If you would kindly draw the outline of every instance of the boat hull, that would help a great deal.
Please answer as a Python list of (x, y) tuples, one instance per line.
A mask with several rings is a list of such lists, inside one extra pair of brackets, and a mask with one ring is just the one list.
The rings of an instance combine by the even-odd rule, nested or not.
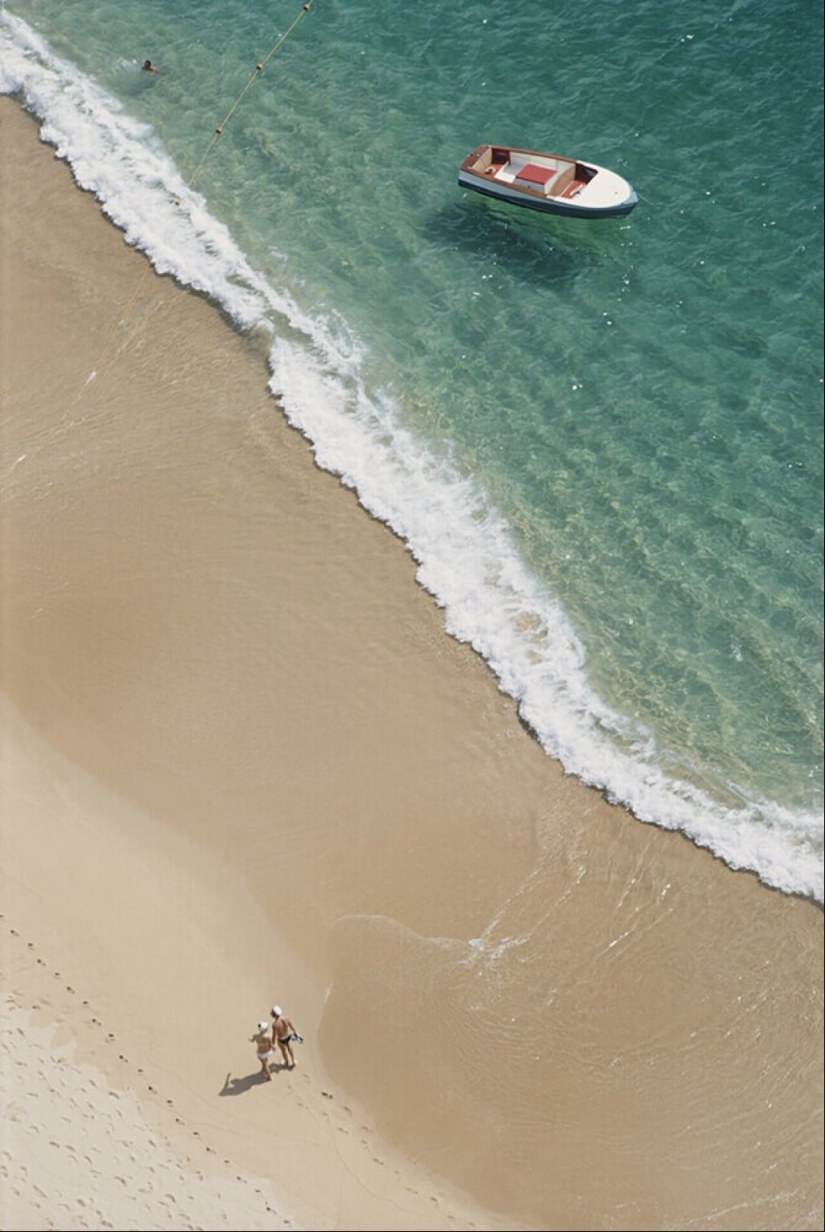
[(555, 215), (583, 218), (602, 218), (627, 216), (637, 204), (638, 198), (630, 184), (614, 172), (594, 164), (533, 151), (483, 145), (476, 148), (464, 161), (458, 173), (459, 186), (507, 204)]
[(459, 175), (458, 184), (463, 187), (500, 201), (545, 213), (573, 217), (599, 218), (627, 216), (639, 201), (634, 191), (619, 204), (601, 207), (586, 207), (551, 199), (528, 198), (518, 192), (509, 192), (482, 182), (476, 182), (472, 177)]

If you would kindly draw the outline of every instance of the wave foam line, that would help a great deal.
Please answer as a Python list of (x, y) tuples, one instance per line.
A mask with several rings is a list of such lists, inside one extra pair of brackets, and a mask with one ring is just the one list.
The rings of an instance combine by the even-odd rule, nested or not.
[(486, 660), (547, 753), (561, 762), (563, 768), (646, 822), (681, 831), (737, 869), (751, 869), (772, 887), (822, 900), (821, 817), (788, 811), (769, 801), (746, 801), (741, 808), (724, 807), (706, 792), (661, 770), (655, 736), (605, 705), (588, 683), (585, 651), (560, 605), (522, 564), (504, 520), (490, 506), (482, 491), (448, 462), (437, 460), (397, 421), (390, 401), (380, 409), (358, 384), (348, 390), (337, 374), (313, 363), (290, 342), (279, 338), (272, 347), (273, 388), (291, 422), (311, 441), (317, 463), (356, 490), (362, 505), (401, 536), (419, 565), (418, 580), (445, 610), (447, 632), (470, 645)]
[(276, 338), (271, 354), (272, 392), (279, 398), (291, 423), (309, 439), (319, 466), (341, 477), (371, 514), (394, 529), (418, 562), (418, 581), (444, 609), (447, 631), (483, 656), (541, 744), (570, 773), (632, 811), (641, 821), (682, 832), (735, 868), (753, 870), (769, 886), (823, 901), (822, 816), (792, 812), (770, 801), (744, 799), (741, 808), (725, 807), (692, 783), (665, 773), (654, 735), (605, 705), (588, 683), (585, 652), (560, 605), (522, 564), (505, 524), (477, 485), (446, 460), (438, 459), (400, 425), (391, 398), (367, 394), (361, 377), (363, 350), (340, 319), (312, 319), (256, 272), (201, 196), (189, 190), (150, 127), (126, 115), (120, 104), (64, 60), (22, 21), (0, 9), (0, 92), (20, 94), (42, 123), (41, 134), (71, 166), (79, 186), (94, 192), (107, 216), (124, 232), (127, 242), (145, 252), (157, 271), (213, 298), (245, 330), (264, 324)]

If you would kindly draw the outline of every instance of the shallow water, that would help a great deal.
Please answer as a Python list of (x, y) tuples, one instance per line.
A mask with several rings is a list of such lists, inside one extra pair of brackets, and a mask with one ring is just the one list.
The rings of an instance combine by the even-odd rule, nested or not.
[[(691, 5), (602, 4), (551, 12), (537, 0), (498, 13), (477, 0), (430, 6), (299, 4), (223, 1), (181, 12), (148, 0), (118, 5), (18, 0), (0, 10), (0, 89), (22, 90), (77, 175), (156, 265), (215, 297), (243, 327), (272, 330), (273, 383), (291, 419), (314, 440), (318, 460), (357, 488), (364, 505), (404, 536), (421, 565), (420, 578), (445, 607), (448, 627), (486, 657), (549, 753), (645, 819), (686, 834), (781, 889), (822, 897), (822, 286), (821, 23), (809, 4), (717, 6), (696, 16)], [(630, 218), (590, 223), (520, 214), (457, 189), (456, 168), (469, 149), (485, 138), (582, 155), (615, 169), (632, 181), (641, 201)], [(299, 22), (256, 80), (255, 68), (296, 18)], [(252, 85), (212, 145), (214, 131), (251, 79)], [(147, 55), (164, 71), (140, 72)]]

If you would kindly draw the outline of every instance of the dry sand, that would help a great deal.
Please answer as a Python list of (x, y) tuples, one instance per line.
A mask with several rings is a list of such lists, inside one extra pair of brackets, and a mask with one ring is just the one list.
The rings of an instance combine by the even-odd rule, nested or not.
[[(0, 428), (2, 636), (2, 988), (6, 991), (4, 1071), (5, 1098), (23, 1111), (5, 1120), (1, 1227), (300, 1227), (313, 1228), (813, 1228), (822, 1226), (822, 912), (732, 871), (679, 837), (645, 826), (562, 774), (535, 744), (477, 656), (449, 638), (402, 545), (315, 463), (266, 390), (265, 341), (239, 337), (207, 302), (152, 274), (37, 138), (35, 124), (10, 100), (0, 100), (3, 170)], [(296, 1069), (262, 1082), (248, 1035), (277, 999), (305, 1034)], [(49, 1102), (33, 1097), (39, 1082), (55, 1086)]]
[(33, 1025), (31, 1017), (8, 996), (3, 998), (1, 1040), (3, 1064), (0, 1110), (6, 1130), (2, 1149), (3, 1227), (18, 1229), (60, 1228), (175, 1229), (219, 1226), (248, 1229), (288, 1228), (296, 1225), (276, 1214), (270, 1183), (234, 1174), (225, 1159), (222, 1166), (211, 1150), (195, 1141), (184, 1152), (177, 1150), (146, 1117), (136, 1094), (111, 1087), (97, 1068), (74, 1061), (69, 1043), (55, 1044), (53, 1030)]

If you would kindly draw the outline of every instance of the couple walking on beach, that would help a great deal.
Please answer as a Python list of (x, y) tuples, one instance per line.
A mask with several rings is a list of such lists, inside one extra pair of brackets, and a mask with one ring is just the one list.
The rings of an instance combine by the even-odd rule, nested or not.
[(284, 1015), (281, 1008), (275, 1004), (270, 1011), (272, 1023), (260, 1022), (250, 1040), (256, 1047), (256, 1054), (261, 1064), (262, 1071), (267, 1081), (271, 1081), (270, 1060), (276, 1043), (287, 1068), (294, 1068), (296, 1063), (292, 1049), (292, 1041), (302, 1042), (302, 1038), (296, 1031), (290, 1019)]

